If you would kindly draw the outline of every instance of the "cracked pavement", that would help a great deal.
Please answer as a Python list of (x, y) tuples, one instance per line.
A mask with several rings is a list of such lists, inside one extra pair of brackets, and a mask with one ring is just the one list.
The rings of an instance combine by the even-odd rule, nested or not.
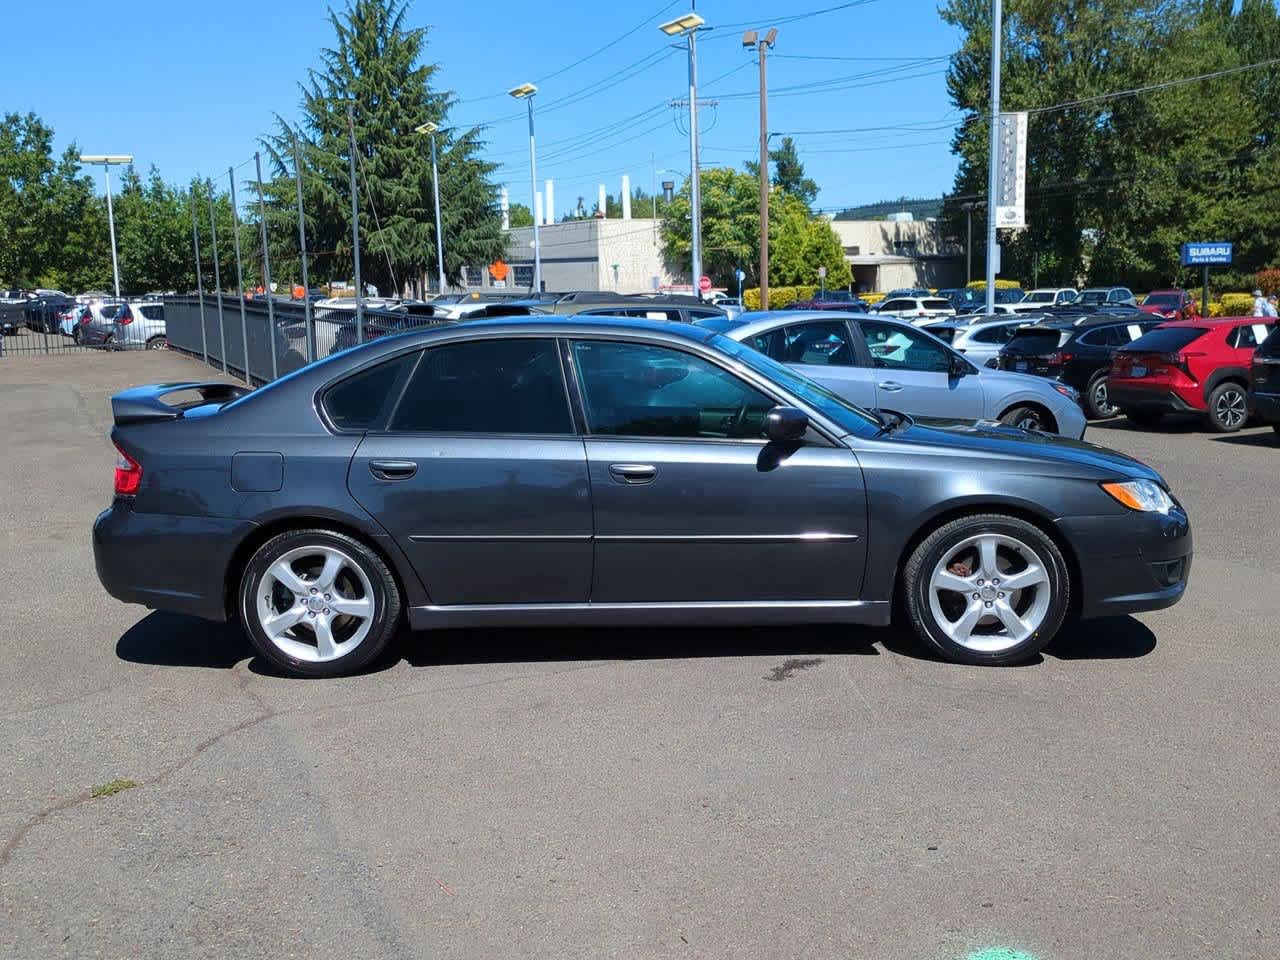
[[(0, 955), (6, 958), (795, 957), (959, 958), (985, 947), (1019, 948), (1039, 958), (1280, 956), (1280, 773), (1276, 577), (1280, 570), (1271, 502), (1280, 455), (1267, 429), (1219, 439), (1186, 420), (1143, 433), (1118, 422), (1090, 427), (1089, 439), (1136, 455), (1162, 470), (1191, 512), (1197, 543), (1191, 590), (1173, 610), (1074, 627), (1031, 666), (997, 671), (936, 663), (898, 632), (855, 629), (468, 631), (401, 637), (372, 673), (332, 682), (282, 679), (256, 660), (236, 628), (122, 605), (104, 594), (93, 571), (89, 525), (110, 498), (109, 395), (134, 383), (208, 376), (199, 363), (171, 353), (88, 354), (0, 359), (4, 458), (0, 462), (0, 609), (5, 667), (0, 673)], [(122, 777), (139, 786), (92, 800), (91, 788)]]

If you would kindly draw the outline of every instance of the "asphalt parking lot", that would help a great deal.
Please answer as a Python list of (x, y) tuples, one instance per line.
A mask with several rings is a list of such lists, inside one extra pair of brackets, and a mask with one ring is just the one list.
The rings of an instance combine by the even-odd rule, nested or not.
[[(278, 678), (256, 660), (237, 629), (123, 605), (104, 594), (93, 571), (89, 525), (110, 498), (109, 394), (134, 383), (207, 376), (195, 360), (156, 352), (13, 358), (0, 362), (0, 619), (5, 657), (0, 676), (0, 957), (522, 958), (779, 957), (953, 959), (1005, 948), (1038, 958), (1280, 957), (1280, 655), (1280, 562), (1274, 506), (1280, 455), (1269, 429), (1215, 437), (1190, 420), (1143, 433), (1118, 422), (1090, 427), (1088, 439), (1139, 456), (1163, 472), (1192, 515), (1197, 547), (1189, 595), (1171, 611), (1075, 626), (1032, 665), (1006, 670), (937, 663), (895, 631), (828, 629), (689, 631), (462, 631), (401, 639), (378, 670), (350, 679), (310, 682)], [(137, 785), (93, 799), (91, 790), (121, 779)]]

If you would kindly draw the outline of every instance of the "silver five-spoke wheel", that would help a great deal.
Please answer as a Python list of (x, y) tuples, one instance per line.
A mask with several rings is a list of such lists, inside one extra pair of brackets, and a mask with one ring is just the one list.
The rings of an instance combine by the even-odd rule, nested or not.
[(1031, 546), (1014, 537), (995, 533), (983, 533), (963, 540), (945, 552), (932, 570), (928, 587), (928, 603), (936, 623), (954, 643), (977, 653), (1000, 653), (1022, 644), (1043, 624), (1052, 600), (1050, 579), (1044, 562)]
[(260, 576), (256, 585), (256, 611), (260, 627), (270, 642), (288, 657), (307, 663), (326, 663), (346, 656), (355, 650), (368, 636), (375, 614), (375, 593), (368, 577), (359, 564), (344, 551), (327, 545), (297, 547), (281, 555)]

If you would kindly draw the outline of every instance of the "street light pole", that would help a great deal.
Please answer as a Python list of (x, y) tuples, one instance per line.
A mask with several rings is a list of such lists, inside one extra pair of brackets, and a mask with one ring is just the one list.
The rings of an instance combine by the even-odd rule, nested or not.
[(769, 214), (768, 205), (769, 189), (767, 99), (767, 52), (775, 43), (777, 32), (776, 28), (771, 28), (762, 38), (754, 29), (743, 34), (743, 47), (757, 47), (759, 58), (759, 103), (760, 119), (759, 142), (759, 208), (760, 212), (759, 271), (761, 310), (769, 310), (769, 284), (768, 280), (769, 260)]
[(522, 99), (526, 101), (528, 117), (531, 189), (531, 200), (530, 209), (533, 216), (533, 233), (534, 265), (532, 292), (538, 294), (542, 292), (540, 230), (537, 199), (536, 149), (535, 140), (533, 99), (538, 89), (533, 83), (524, 83), (508, 91), (509, 95), (517, 99)]
[(999, 123), (1002, 26), (1002, 0), (992, 0), (992, 34), (989, 145), (989, 165), (987, 211), (987, 247), (985, 308), (988, 315), (994, 314), (995, 300), (995, 282), (997, 271), (997, 260), (1000, 254), (998, 243), (996, 205), (999, 187), (998, 178), (999, 146), (998, 127)]
[(111, 166), (132, 163), (133, 155), (80, 155), (80, 163), (95, 165), (100, 164), (104, 167), (106, 198), (108, 210), (109, 226), (115, 297), (120, 299), (120, 285), (116, 239), (114, 228), (114, 221), (110, 177), (109, 171)]
[(445, 275), (442, 233), (442, 217), (438, 181), (436, 134), (438, 127), (434, 122), (427, 122), (415, 128), (415, 132), (429, 135), (431, 139), (432, 178), (435, 214), (437, 256), (438, 264), (438, 293), (443, 295), (445, 286)]
[(691, 284), (693, 295), (701, 299), (700, 280), (702, 275), (701, 212), (697, 104), (697, 72), (696, 33), (705, 23), (705, 19), (693, 12), (684, 15), (661, 25), (659, 29), (669, 36), (683, 35), (686, 39), (688, 55), (690, 174), (691, 210)]

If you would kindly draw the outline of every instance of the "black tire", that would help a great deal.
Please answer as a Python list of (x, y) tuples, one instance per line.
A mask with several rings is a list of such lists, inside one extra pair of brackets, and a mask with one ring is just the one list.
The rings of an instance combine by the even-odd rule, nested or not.
[(1020, 404), (1009, 409), (1001, 415), (1000, 422), (1005, 425), (1031, 430), (1051, 431), (1055, 428), (1052, 420), (1043, 409), (1031, 404)]
[[(377, 658), (400, 626), (402, 603), (400, 592), (391, 570), (375, 551), (348, 535), (323, 528), (288, 531), (269, 540), (256, 550), (242, 572), (238, 596), (239, 619), (257, 652), (287, 673), (303, 677), (333, 677), (355, 673)], [(298, 562), (306, 568), (308, 551), (334, 551), (350, 562), (340, 573), (338, 582), (355, 587), (346, 593), (366, 593), (355, 569), (365, 577), (374, 608), (365, 634), (351, 650), (331, 659), (315, 662), (290, 651), (320, 648), (311, 620), (299, 618), (290, 636), (279, 643), (266, 633), (261, 621), (258, 591), (264, 589), (263, 600), (279, 612), (279, 603), (268, 598), (281, 596), (287, 604), (289, 592), (279, 583), (267, 587), (264, 579), (270, 567), (285, 556), (300, 553), (304, 555)], [(305, 617), (325, 616), (335, 638), (358, 621), (322, 610), (307, 611)], [(292, 609), (306, 609), (299, 594)], [(291, 566), (307, 584), (307, 573)]]
[(1220, 433), (1234, 433), (1244, 426), (1248, 418), (1248, 407), (1247, 392), (1245, 386), (1235, 381), (1226, 381), (1215, 387), (1208, 396), (1208, 422), (1211, 430)]
[(72, 336), (73, 342), (77, 345), (81, 345), (83, 341), (83, 338), (79, 324), (73, 327)]
[(1098, 420), (1114, 418), (1119, 412), (1119, 408), (1109, 402), (1108, 385), (1108, 373), (1104, 370), (1096, 374), (1089, 382), (1082, 398), (1082, 404), (1089, 419)]
[[(1000, 514), (978, 514), (951, 521), (929, 534), (913, 551), (904, 569), (901, 585), (905, 608), (913, 630), (921, 641), (948, 660), (975, 665), (1012, 665), (1031, 659), (1057, 634), (1070, 608), (1070, 578), (1066, 563), (1056, 543), (1036, 526), (1018, 518)], [(948, 554), (972, 540), (985, 534), (1022, 544), (1038, 562), (1045, 576), (1044, 585), (1033, 588), (1047, 590), (1046, 605), (1035, 629), (1020, 642), (1011, 642), (999, 649), (980, 650), (958, 642), (950, 636), (938, 619), (931, 601), (931, 579), (935, 570)], [(1039, 602), (1039, 594), (1022, 591), (1010, 595), (1008, 602), (1023, 616)], [(1004, 628), (985, 622), (996, 615), (985, 613), (975, 630), (999, 631)], [(939, 596), (958, 601), (963, 608), (970, 598), (944, 592)], [(1004, 548), (1004, 562), (1016, 556)], [(986, 603), (975, 596), (974, 603)]]
[(147, 350), (163, 350), (168, 349), (167, 335), (157, 335), (147, 340), (145, 345)]
[(1123, 412), (1126, 418), (1135, 425), (1142, 427), (1153, 427), (1160, 423), (1164, 415), (1162, 411), (1147, 409), (1125, 409)]

